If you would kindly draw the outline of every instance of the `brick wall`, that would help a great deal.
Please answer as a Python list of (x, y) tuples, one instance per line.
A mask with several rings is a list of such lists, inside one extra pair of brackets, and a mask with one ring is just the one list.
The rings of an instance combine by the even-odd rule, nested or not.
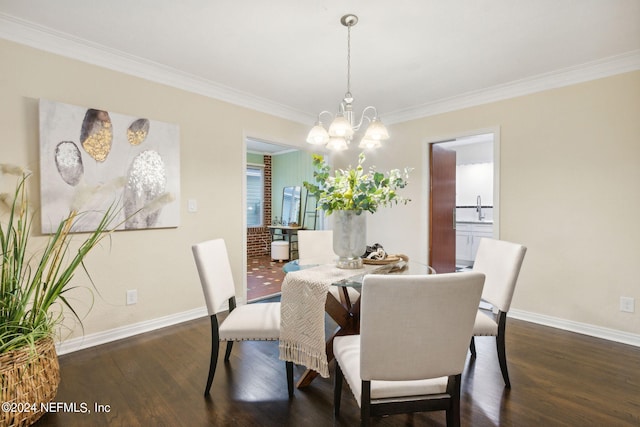
[(261, 227), (252, 227), (247, 229), (247, 258), (268, 255), (270, 252), (270, 242), (271, 240), (269, 231), (266, 225), (270, 225), (272, 216), (271, 208), (272, 186), (272, 177), (271, 156), (265, 155), (264, 160), (264, 220), (265, 226)]

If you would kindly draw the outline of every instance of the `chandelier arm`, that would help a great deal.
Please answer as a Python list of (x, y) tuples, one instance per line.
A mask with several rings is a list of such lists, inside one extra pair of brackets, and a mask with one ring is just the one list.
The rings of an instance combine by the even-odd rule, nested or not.
[[(365, 118), (369, 121), (367, 122), (370, 123), (378, 116), (377, 111), (377, 109), (373, 106), (367, 106), (363, 111), (359, 123), (353, 127), (356, 131), (360, 129), (363, 123)], [(366, 113), (369, 109), (374, 111), (374, 115), (372, 118), (366, 115)]]
[(364, 118), (365, 114), (368, 110), (372, 110), (374, 111), (374, 115), (373, 118), (366, 117), (371, 121), (378, 116), (377, 109), (373, 106), (368, 106), (363, 110), (362, 114)]
[(329, 115), (330, 119), (329, 121), (333, 120), (333, 115), (330, 111), (324, 110), (325, 111), (321, 111), (318, 115), (318, 121), (321, 122), (321, 116), (324, 114)]

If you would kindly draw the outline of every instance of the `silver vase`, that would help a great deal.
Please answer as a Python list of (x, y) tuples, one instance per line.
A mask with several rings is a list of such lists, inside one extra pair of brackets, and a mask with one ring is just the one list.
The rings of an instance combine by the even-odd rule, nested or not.
[(352, 210), (338, 210), (331, 213), (334, 218), (333, 227), (333, 250), (337, 256), (338, 254), (337, 267), (347, 269), (358, 269), (363, 267), (362, 256), (366, 250), (366, 217), (364, 211), (359, 214)]

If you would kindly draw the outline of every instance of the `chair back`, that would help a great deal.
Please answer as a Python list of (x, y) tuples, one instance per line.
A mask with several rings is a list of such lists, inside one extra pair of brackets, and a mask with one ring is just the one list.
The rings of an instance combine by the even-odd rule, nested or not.
[(192, 249), (205, 298), (208, 312), (210, 316), (218, 313), (229, 299), (235, 296), (235, 288), (231, 268), (229, 261), (225, 243), (223, 239), (216, 239), (206, 241), (193, 245)]
[(326, 264), (333, 263), (336, 257), (333, 250), (333, 230), (300, 230), (298, 233), (298, 247), (299, 265), (320, 264)]
[(505, 241), (487, 238), (482, 238), (480, 242), (473, 268), (473, 271), (484, 273), (486, 277), (482, 298), (503, 312), (508, 313), (515, 288), (516, 283), (527, 248), (522, 245)]
[(430, 275), (366, 275), (363, 282), (361, 297), (361, 348), (360, 371), (362, 380), (420, 380), (460, 374), (463, 369), (484, 282), (484, 275), (480, 273), (466, 272)]

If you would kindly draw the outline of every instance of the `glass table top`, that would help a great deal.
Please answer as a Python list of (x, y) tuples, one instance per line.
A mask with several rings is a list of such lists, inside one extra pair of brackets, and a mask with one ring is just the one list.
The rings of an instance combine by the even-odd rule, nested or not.
[[(436, 274), (435, 270), (426, 264), (411, 260), (407, 261), (401, 260), (391, 264), (373, 266), (369, 265), (371, 268), (366, 271), (360, 270), (354, 270), (354, 275), (333, 283), (332, 285), (342, 287), (352, 287), (357, 288), (362, 286), (363, 277), (367, 274), (398, 274), (417, 275)], [(318, 266), (315, 264), (303, 265), (299, 265), (298, 260), (294, 260), (285, 264), (283, 268), (285, 273)]]

